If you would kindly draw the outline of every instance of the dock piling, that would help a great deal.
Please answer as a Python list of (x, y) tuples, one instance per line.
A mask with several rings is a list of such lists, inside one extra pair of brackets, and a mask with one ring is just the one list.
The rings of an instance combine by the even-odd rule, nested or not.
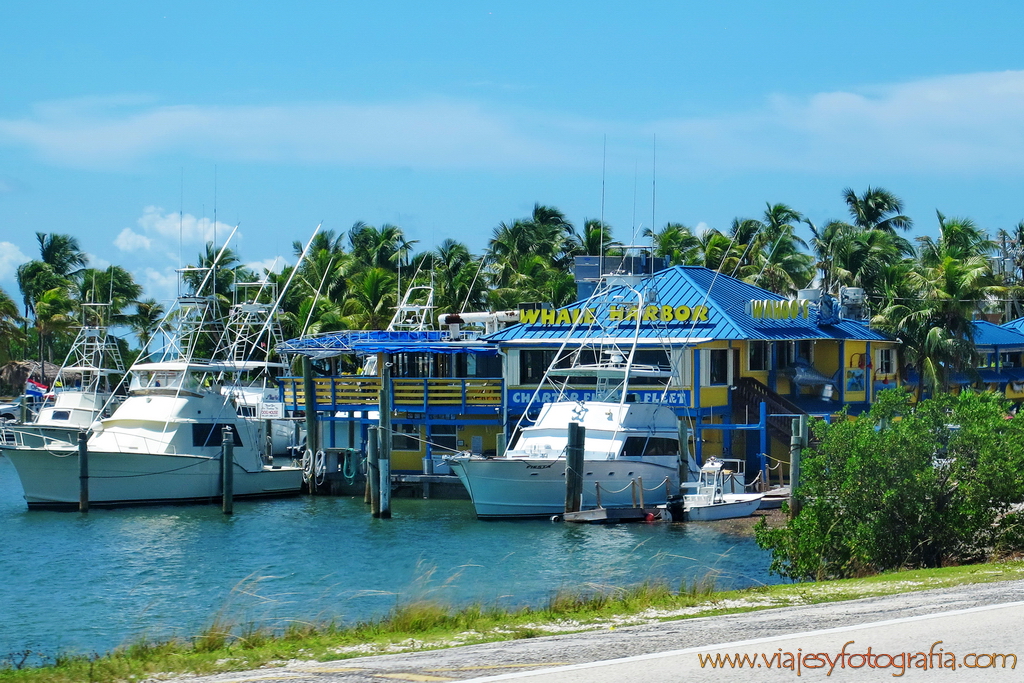
[(575, 422), (569, 422), (568, 427), (568, 440), (566, 450), (566, 487), (565, 512), (579, 512), (582, 505), (585, 432), (585, 427)]
[(379, 455), (378, 449), (379, 439), (379, 429), (375, 426), (368, 427), (367, 450), (367, 478), (370, 489), (370, 497), (371, 513), (372, 517), (376, 518), (380, 517), (380, 488)]
[(88, 462), (87, 433), (83, 430), (79, 430), (78, 437), (79, 471), (80, 487), (79, 511), (85, 513), (89, 512), (89, 471)]
[(790, 451), (790, 518), (796, 517), (799, 513), (801, 508), (797, 494), (800, 477), (800, 462), (802, 449), (808, 444), (808, 419), (806, 414), (793, 419), (791, 425), (792, 431)]
[(381, 386), (379, 402), (379, 433), (378, 456), (379, 478), (379, 496), (380, 502), (379, 517), (386, 519), (391, 518), (391, 465), (392, 428), (391, 415), (392, 409), (391, 362), (389, 353), (380, 353), (378, 362), (381, 369)]
[(226, 515), (233, 515), (233, 431), (231, 426), (225, 425), (222, 429), (221, 467), (222, 483), (222, 512)]

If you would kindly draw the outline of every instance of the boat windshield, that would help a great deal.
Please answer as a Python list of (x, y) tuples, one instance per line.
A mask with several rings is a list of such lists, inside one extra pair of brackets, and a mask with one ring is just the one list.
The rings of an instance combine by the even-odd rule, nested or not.
[(188, 373), (181, 371), (160, 370), (158, 371), (137, 371), (132, 374), (130, 388), (131, 392), (143, 392), (155, 390), (179, 390), (195, 391), (198, 387), (194, 377)]

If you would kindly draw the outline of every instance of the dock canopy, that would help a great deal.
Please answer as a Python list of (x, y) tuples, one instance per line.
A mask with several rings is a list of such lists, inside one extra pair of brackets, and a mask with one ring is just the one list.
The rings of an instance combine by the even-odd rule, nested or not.
[(381, 353), (425, 352), (446, 353), (472, 353), (496, 355), (496, 346), (485, 342), (453, 340), (447, 331), (428, 331), (347, 330), (289, 340), (277, 346), (278, 353), (304, 355), (316, 360), (347, 354), (367, 355)]

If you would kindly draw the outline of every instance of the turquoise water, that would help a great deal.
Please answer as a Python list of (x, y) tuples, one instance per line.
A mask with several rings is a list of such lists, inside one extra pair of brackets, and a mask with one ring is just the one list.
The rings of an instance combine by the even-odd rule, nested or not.
[(546, 521), (478, 522), (468, 501), (394, 499), (392, 520), (373, 520), (361, 499), (311, 497), (235, 504), (235, 516), (225, 517), (216, 506), (142, 508), (71, 513), (27, 511), (13, 465), (0, 455), (0, 655), (28, 650), (50, 656), (58, 652), (100, 653), (139, 637), (190, 636), (219, 614), (232, 622), (280, 626), (290, 621), (335, 620), (349, 622), (380, 616), (402, 600), (428, 596), (457, 605), (480, 602), (513, 606), (542, 604), (555, 590), (588, 585), (623, 586), (663, 577), (674, 584), (716, 571), (720, 587), (738, 587), (775, 581), (767, 572), (769, 557), (747, 536), (731, 535), (708, 525), (655, 523), (605, 527), (558, 524)]

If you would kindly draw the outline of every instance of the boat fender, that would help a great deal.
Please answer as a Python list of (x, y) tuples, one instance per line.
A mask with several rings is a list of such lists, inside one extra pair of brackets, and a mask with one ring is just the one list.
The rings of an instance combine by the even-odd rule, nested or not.
[(650, 522), (651, 522), (655, 521), (655, 517), (654, 513), (648, 512), (645, 516), (645, 521)]
[(552, 515), (550, 519), (551, 522), (561, 522), (563, 518), (559, 515)]

